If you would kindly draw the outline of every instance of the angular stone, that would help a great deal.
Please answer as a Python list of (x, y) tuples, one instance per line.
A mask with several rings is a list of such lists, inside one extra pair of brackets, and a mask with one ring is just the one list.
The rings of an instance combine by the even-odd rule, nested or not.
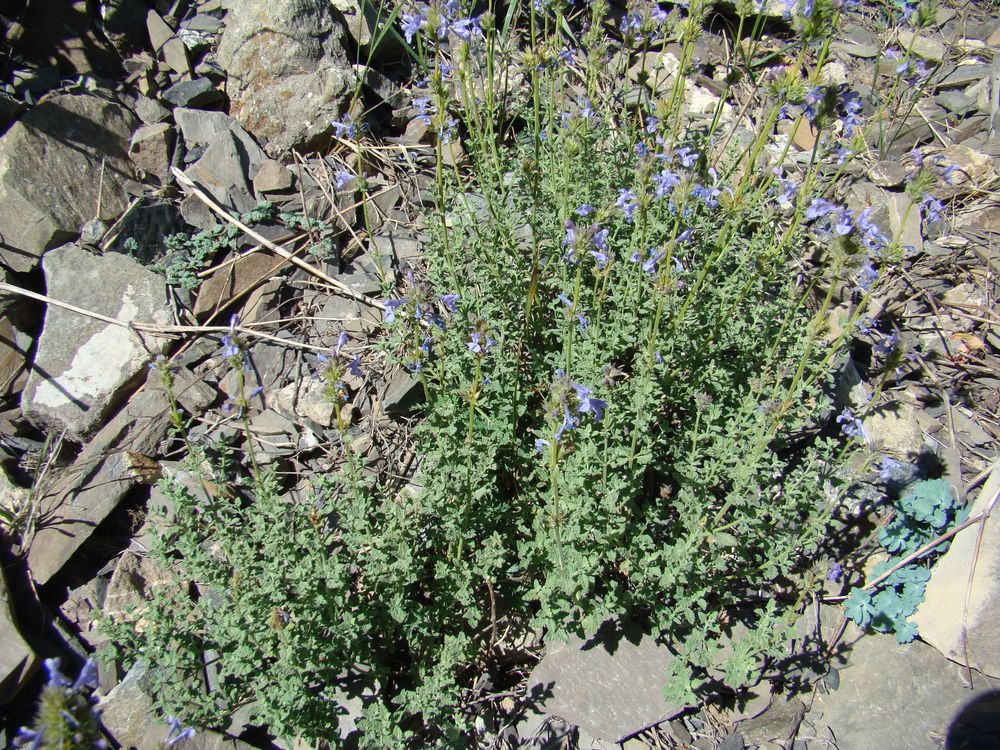
[[(37, 531), (28, 552), (28, 566), (37, 585), (44, 585), (55, 575), (133, 487), (138, 482), (129, 469), (126, 452), (130, 451), (145, 455), (155, 454), (168, 428), (170, 403), (163, 390), (148, 386), (134, 398), (99, 431), (71, 465), (63, 469), (40, 501), (41, 515), (48, 520)], [(197, 391), (188, 391), (189, 410), (194, 414), (208, 405), (207, 397), (200, 403), (193, 403), (199, 396)], [(150, 377), (158, 379), (153, 372)]]
[(169, 124), (160, 122), (152, 125), (145, 125), (141, 127), (133, 134), (129, 149), (129, 155), (136, 167), (142, 172), (157, 178), (161, 184), (167, 182), (170, 175), (170, 166), (175, 136), (174, 130)]
[(904, 49), (909, 48), (913, 54), (930, 61), (941, 62), (945, 57), (947, 49), (943, 42), (930, 36), (925, 32), (916, 33), (908, 29), (899, 29), (897, 36), (899, 45)]
[(996, 180), (997, 174), (991, 157), (961, 144), (954, 144), (942, 150), (930, 158), (941, 166), (955, 167), (947, 181), (942, 178), (934, 191), (936, 196), (943, 199), (964, 195), (979, 189), (985, 189)]
[(197, 183), (223, 207), (241, 213), (248, 211), (256, 205), (256, 199), (249, 184), (247, 164), (244, 159), (244, 154), (236, 137), (229, 131), (224, 131), (216, 136), (198, 161), (186, 170), (186, 174)]
[(903, 248), (912, 248), (915, 253), (923, 250), (923, 239), (921, 229), (921, 210), (919, 205), (915, 203), (904, 193), (888, 193), (889, 224), (891, 232), (891, 237), (895, 238)]
[(904, 402), (894, 402), (876, 410), (864, 419), (864, 432), (868, 441), (879, 449), (897, 458), (912, 460), (918, 456), (925, 450), (923, 433), (916, 415), (916, 407)]
[(97, 213), (105, 220), (119, 216), (128, 203), (122, 184), (135, 175), (126, 148), (134, 126), (133, 116), (122, 107), (95, 96), (60, 94), (48, 98), (25, 114), (0, 140), (0, 259), (16, 272), (32, 271), (43, 252), (75, 236), (83, 224)]
[(938, 89), (955, 88), (967, 85), (989, 77), (992, 72), (992, 66), (987, 64), (970, 63), (957, 66), (939, 80), (932, 83), (933, 86)]
[(0, 569), (0, 645), (0, 704), (4, 704), (23, 687), (37, 667), (37, 656), (21, 635), (15, 622), (13, 609), (10, 602), (10, 595), (2, 569)]
[[(913, 617), (921, 638), (954, 662), (965, 665), (966, 657), (973, 668), (995, 678), (1000, 676), (1000, 624), (996, 615), (1000, 600), (1000, 513), (995, 510), (986, 521), (980, 543), (980, 525), (976, 524), (960, 532), (953, 540), (948, 550), (934, 565), (923, 603), (918, 608)], [(984, 511), (1000, 492), (1000, 463), (994, 463), (991, 475), (970, 509), (970, 516)], [(963, 644), (963, 630), (967, 642)], [(969, 592), (970, 574), (972, 579)]]
[(136, 114), (143, 123), (149, 125), (164, 121), (170, 116), (170, 111), (154, 99), (145, 96), (139, 95), (136, 100), (134, 108)]
[(253, 287), (261, 283), (277, 267), (281, 265), (281, 261), (269, 252), (257, 251), (243, 257), (231, 264), (220, 269), (205, 280), (199, 290), (193, 311), (197, 318), (203, 318), (211, 311), (225, 307), (232, 299), (241, 296)]
[(239, 124), (235, 119), (222, 112), (183, 108), (176, 108), (174, 112), (175, 121), (188, 147), (207, 147), (222, 133), (229, 131), (236, 137), (247, 156), (251, 169), (258, 170), (267, 157), (254, 139)]
[[(156, 711), (151, 696), (151, 683), (148, 664), (140, 661), (133, 666), (123, 680), (101, 699), (97, 707), (102, 711), (102, 723), (121, 746), (141, 750), (162, 750), (170, 729)], [(252, 750), (251, 746), (220, 733), (198, 729), (194, 736), (176, 747), (184, 750)]]
[(771, 706), (760, 716), (739, 724), (739, 731), (750, 744), (764, 746), (770, 742), (776, 742), (783, 747), (785, 743), (794, 737), (804, 716), (805, 707), (801, 700), (793, 696), (775, 697)]
[(204, 13), (199, 13), (182, 22), (181, 27), (188, 30), (210, 34), (218, 33), (222, 28), (224, 24), (221, 20), (211, 15)]
[(663, 698), (664, 676), (675, 657), (671, 651), (634, 627), (608, 619), (595, 635), (585, 640), (572, 636), (568, 642), (550, 642), (544, 656), (529, 677), (528, 692), (546, 696), (538, 708), (578, 726), (594, 737), (616, 742), (652, 725), (671, 718), (686, 706), (668, 702)]
[(222, 92), (214, 88), (213, 82), (206, 78), (197, 78), (190, 81), (183, 81), (175, 84), (164, 91), (160, 96), (165, 100), (178, 107), (206, 106), (220, 101), (224, 98)]
[(323, 0), (273, 0), (266, 3), (255, 3), (230, 16), (219, 46), (218, 61), (227, 70), (231, 112), (247, 130), (279, 151), (310, 144), (328, 136), (332, 130), (331, 121), (340, 117), (353, 75), (344, 50), (344, 30), (330, 3)]
[(293, 183), (293, 175), (286, 167), (279, 162), (271, 160), (263, 162), (253, 179), (254, 190), (259, 194), (270, 192), (281, 192), (289, 190)]
[(820, 738), (835, 739), (838, 750), (870, 750), (874, 748), (905, 748), (909, 750), (931, 750), (941, 747), (952, 723), (972, 696), (962, 683), (957, 668), (949, 665), (935, 650), (917, 640), (900, 646), (891, 635), (870, 634), (861, 638), (850, 652), (847, 666), (839, 671), (840, 685), (834, 692), (817, 691), (810, 715)]
[(907, 176), (907, 170), (900, 164), (896, 161), (888, 160), (876, 162), (869, 170), (868, 176), (876, 186), (883, 187), (896, 187), (902, 184)]
[[(67, 430), (72, 438), (81, 440), (92, 433), (132, 381), (143, 372), (146, 365), (155, 355), (164, 351), (168, 343), (164, 337), (138, 333), (125, 327), (90, 318), (55, 305), (49, 305), (31, 374), (22, 399), (22, 411), (28, 420), (41, 426)], [(68, 244), (47, 254), (43, 261), (48, 293), (57, 300), (128, 323), (136, 321), (165, 325), (171, 322), (166, 286), (162, 278), (127, 256), (113, 255), (95, 256), (76, 244)]]

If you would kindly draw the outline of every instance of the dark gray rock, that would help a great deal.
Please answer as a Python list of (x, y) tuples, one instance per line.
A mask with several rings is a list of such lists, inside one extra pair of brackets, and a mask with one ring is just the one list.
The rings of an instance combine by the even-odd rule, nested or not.
[(805, 713), (805, 707), (801, 700), (792, 696), (775, 696), (770, 708), (759, 716), (739, 724), (739, 730), (746, 742), (752, 745), (765, 745), (770, 742), (775, 742), (781, 744), (793, 738), (796, 733)]
[(663, 699), (664, 676), (675, 657), (669, 649), (631, 626), (608, 619), (595, 635), (585, 640), (575, 637), (564, 643), (553, 641), (548, 644), (546, 654), (530, 675), (528, 691), (544, 695), (539, 708), (580, 728), (597, 739), (619, 741), (652, 725), (671, 718), (685, 707)]
[(0, 649), (0, 704), (6, 703), (11, 697), (19, 691), (37, 668), (37, 656), (21, 635), (16, 624), (6, 580), (0, 568), (0, 641), (3, 645)]
[(236, 137), (229, 131), (222, 131), (205, 150), (200, 159), (186, 170), (186, 174), (197, 183), (221, 205), (225, 208), (241, 213), (248, 211), (257, 204), (249, 179), (249, 160)]
[(135, 175), (126, 150), (135, 123), (132, 115), (122, 107), (95, 96), (61, 94), (51, 97), (29, 111), (0, 138), (0, 260), (15, 271), (24, 272), (34, 268), (43, 252), (74, 237), (84, 223), (98, 213), (101, 219), (114, 219), (124, 210), (127, 202), (123, 184)]
[(136, 100), (134, 106), (135, 113), (143, 123), (149, 125), (164, 121), (170, 116), (170, 111), (157, 101), (143, 95), (139, 95)]
[[(47, 310), (32, 371), (22, 399), (22, 410), (26, 418), (37, 425), (67, 431), (72, 438), (82, 440), (92, 433), (121, 396), (125, 388), (140, 374), (155, 355), (165, 350), (168, 342), (163, 336), (141, 335), (128, 328), (81, 315), (51, 304)], [(164, 280), (129, 257), (117, 255), (94, 255), (76, 244), (68, 244), (47, 254), (43, 261), (48, 293), (60, 301), (125, 322), (139, 321), (156, 324), (172, 323)]]
[(896, 750), (939, 750), (951, 724), (971, 696), (960, 679), (958, 667), (951, 665), (932, 648), (918, 641), (903, 645), (896, 644), (895, 636), (873, 634), (862, 637), (850, 651), (847, 666), (840, 671), (840, 687), (832, 693), (817, 692), (809, 714), (821, 739), (835, 739), (837, 750), (869, 750), (873, 748), (892, 748)]
[(231, 102), (231, 113), (250, 132), (258, 138), (267, 140), (275, 150), (283, 150), (315, 142), (331, 133), (331, 121), (340, 117), (353, 77), (344, 47), (345, 31), (330, 3), (323, 0), (263, 0), (245, 4), (240, 13), (230, 16), (219, 46), (218, 61), (228, 72), (228, 92)]
[(208, 106), (222, 101), (223, 95), (208, 78), (201, 77), (188, 81), (182, 81), (171, 86), (161, 93), (161, 97), (168, 102), (177, 107), (197, 107)]
[(133, 134), (129, 148), (129, 155), (138, 170), (142, 173), (156, 178), (161, 184), (167, 182), (170, 176), (170, 168), (175, 138), (175, 133), (173, 127), (163, 121), (150, 125), (143, 125)]

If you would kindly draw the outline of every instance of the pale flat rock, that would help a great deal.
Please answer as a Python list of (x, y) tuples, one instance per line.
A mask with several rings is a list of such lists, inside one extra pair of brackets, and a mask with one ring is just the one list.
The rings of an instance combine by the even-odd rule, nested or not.
[(867, 440), (875, 449), (901, 459), (912, 460), (921, 454), (925, 449), (923, 432), (914, 406), (898, 400), (876, 410), (864, 419), (864, 433)]
[[(912, 618), (922, 638), (952, 660), (964, 664), (967, 656), (972, 667), (995, 678), (1000, 677), (1000, 621), (997, 616), (1000, 605), (1000, 512), (995, 511), (986, 522), (974, 569), (971, 592), (969, 592), (969, 581), (979, 539), (980, 525), (976, 524), (962, 531), (956, 536), (947, 552), (936, 562), (926, 589), (925, 599)], [(986, 509), (1000, 491), (1000, 463), (996, 463), (990, 477), (970, 509), (970, 514), (974, 515)], [(966, 624), (967, 650), (963, 641), (963, 617)]]
[(246, 4), (237, 14), (230, 14), (218, 49), (218, 61), (228, 74), (227, 90), (231, 101), (230, 111), (245, 129), (260, 139), (265, 139), (278, 151), (315, 142), (331, 133), (331, 121), (340, 118), (354, 76), (344, 50), (345, 30), (332, 5), (327, 0), (272, 0), (268, 2)]
[(10, 595), (2, 569), (0, 569), (0, 704), (5, 703), (20, 690), (36, 669), (38, 659), (32, 648), (25, 642), (15, 622), (13, 610), (10, 601)]
[[(90, 435), (155, 355), (165, 350), (168, 340), (162, 336), (142, 335), (128, 328), (87, 317), (54, 305), (49, 304), (32, 371), (22, 398), (22, 412), (35, 425), (67, 431), (72, 438), (82, 440)], [(115, 254), (95, 255), (74, 243), (46, 253), (43, 263), (48, 294), (57, 300), (128, 323), (137, 321), (163, 325), (171, 323), (166, 286), (162, 278), (130, 257)]]
[(939, 184), (933, 191), (937, 197), (944, 199), (988, 189), (995, 183), (997, 176), (992, 157), (960, 144), (954, 144), (938, 152), (931, 159), (943, 165), (955, 168), (947, 181), (940, 179)]
[(892, 635), (870, 634), (861, 638), (850, 652), (847, 666), (839, 671), (839, 688), (831, 693), (817, 692), (809, 716), (819, 737), (834, 740), (838, 750), (871, 750), (876, 747), (897, 750), (940, 750), (952, 724), (974, 695), (963, 684), (957, 667), (951, 664), (932, 648), (917, 640), (901, 646)]
[[(32, 577), (38, 585), (43, 585), (55, 575), (135, 485), (137, 481), (128, 468), (127, 451), (145, 455), (155, 454), (169, 426), (169, 400), (163, 390), (147, 386), (99, 431), (71, 465), (61, 470), (59, 476), (40, 501), (42, 516), (47, 520), (37, 531), (28, 552), (28, 564)], [(209, 398), (197, 403), (198, 391), (188, 389), (187, 398), (193, 412), (206, 406)], [(151, 378), (158, 380), (157, 374), (152, 373)]]
[(528, 693), (546, 696), (537, 708), (577, 726), (595, 738), (615, 742), (659, 722), (671, 718), (685, 707), (668, 702), (662, 697), (667, 669), (675, 657), (670, 649), (628, 625), (622, 632), (620, 624), (607, 620), (596, 635), (586, 640), (572, 636), (568, 642), (550, 641), (545, 656), (532, 672), (529, 680)]
[(910, 49), (913, 54), (930, 61), (941, 62), (947, 53), (946, 45), (940, 40), (930, 36), (925, 32), (916, 33), (909, 29), (900, 29), (897, 34), (898, 44), (904, 49)]
[[(150, 681), (147, 664), (138, 661), (130, 670), (124, 679), (99, 701), (98, 707), (102, 712), (101, 717), (102, 723), (121, 746), (138, 750), (162, 750), (169, 729), (164, 720), (156, 711), (150, 693)], [(252, 750), (251, 746), (220, 733), (204, 730), (197, 730), (194, 736), (178, 745), (179, 750)]]
[(912, 252), (920, 252), (923, 248), (923, 241), (921, 229), (921, 210), (919, 205), (915, 203), (904, 193), (887, 193), (890, 231), (892, 237), (897, 239), (903, 248), (912, 248)]
[(103, 219), (113, 220), (125, 209), (128, 201), (123, 189), (124, 181), (135, 176), (127, 152), (135, 119), (125, 108), (95, 96), (60, 94), (48, 98), (30, 110), (0, 138), (0, 259), (15, 271), (26, 272), (34, 268), (43, 252), (69, 240), (78, 233), (82, 225), (97, 214)]

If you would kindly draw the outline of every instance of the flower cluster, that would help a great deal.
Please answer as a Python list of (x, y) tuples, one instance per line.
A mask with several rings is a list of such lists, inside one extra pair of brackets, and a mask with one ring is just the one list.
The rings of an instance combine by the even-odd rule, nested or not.
[[(609, 230), (596, 223), (588, 225), (578, 225), (572, 220), (567, 220), (564, 226), (565, 234), (562, 244), (567, 249), (563, 257), (566, 262), (571, 264), (578, 262), (578, 253), (589, 253), (599, 268), (604, 268), (609, 260), (609, 247), (608, 242)], [(586, 203), (576, 209), (576, 215), (581, 219), (593, 213), (594, 208)]]
[(407, 325), (413, 327), (413, 337), (407, 335), (406, 339), (415, 342), (409, 355), (407, 366), (414, 372), (420, 372), (426, 359), (430, 356), (433, 342), (432, 331), (445, 329), (448, 318), (458, 312), (459, 293), (450, 293), (434, 296), (426, 285), (414, 282), (411, 273), (409, 277), (410, 284), (408, 293), (405, 297), (385, 300), (385, 323), (392, 325)]
[(363, 377), (363, 372), (361, 368), (360, 355), (355, 354), (350, 359), (344, 349), (349, 340), (348, 334), (342, 331), (338, 336), (336, 344), (329, 355), (319, 354), (318, 358), (323, 368), (320, 374), (326, 384), (326, 398), (333, 403), (341, 404), (347, 402), (347, 386), (344, 380), (348, 374), (358, 377)]
[(417, 33), (422, 30), (431, 30), (439, 40), (445, 40), (450, 33), (466, 43), (474, 36), (482, 33), (481, 18), (464, 17), (460, 16), (460, 6), (458, 0), (446, 0), (444, 3), (427, 5), (417, 4), (413, 12), (401, 14), (403, 34), (408, 44), (412, 44)]
[(579, 426), (581, 415), (589, 415), (596, 422), (600, 422), (608, 405), (607, 401), (595, 397), (591, 389), (581, 384), (571, 381), (562, 370), (557, 370), (555, 379), (552, 385), (552, 393), (547, 410), (547, 419), (553, 439), (537, 438), (535, 445), (537, 451), (542, 452), (544, 448), (560, 444), (566, 434)]
[(102, 749), (110, 747), (101, 733), (99, 722), (100, 712), (94, 707), (98, 699), (91, 693), (97, 686), (97, 663), (91, 659), (86, 662), (76, 679), (72, 681), (62, 673), (60, 658), (51, 658), (44, 661), (47, 679), (39, 704), (37, 717), (33, 726), (20, 728), (14, 740), (14, 747), (26, 747), (30, 750), (52, 747), (90, 747)]

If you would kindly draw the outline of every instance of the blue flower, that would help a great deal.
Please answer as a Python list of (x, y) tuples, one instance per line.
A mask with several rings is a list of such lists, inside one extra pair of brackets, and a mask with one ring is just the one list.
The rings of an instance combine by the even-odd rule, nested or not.
[(902, 463), (885, 455), (881, 460), (880, 465), (879, 479), (884, 483), (888, 484), (895, 480), (898, 475), (899, 471), (902, 467)]
[(354, 138), (357, 132), (357, 129), (355, 124), (349, 121), (342, 121), (332, 120), (331, 125), (335, 128), (336, 137), (341, 138)]
[(414, 35), (427, 24), (427, 17), (423, 14), (403, 14), (402, 16), (402, 27), (405, 38), (408, 44), (412, 44)]
[(480, 33), (480, 22), (478, 18), (474, 19), (470, 18), (462, 18), (452, 23), (451, 30), (459, 39), (466, 42), (470, 41), (472, 35)]
[(655, 272), (659, 262), (664, 256), (666, 252), (662, 251), (656, 253), (650, 248), (648, 259), (642, 264), (642, 270), (646, 273), (651, 275)]
[(828, 581), (835, 583), (839, 582), (843, 576), (843, 568), (841, 564), (835, 561), (829, 568), (826, 577)]
[(391, 299), (385, 301), (384, 305), (385, 309), (385, 323), (393, 323), (395, 320), (396, 312), (398, 308), (406, 304), (406, 299)]
[(192, 728), (182, 728), (181, 721), (171, 716), (167, 716), (167, 722), (169, 730), (165, 743), (166, 748), (171, 748), (183, 741), (193, 738), (196, 731)]
[(929, 223), (933, 223), (941, 220), (944, 210), (944, 206), (942, 202), (930, 194), (924, 193), (920, 205), (924, 212)]
[(812, 220), (826, 216), (836, 210), (836, 206), (830, 202), (820, 197), (815, 197), (811, 202), (804, 214), (806, 220)]
[(897, 348), (899, 340), (898, 332), (894, 331), (889, 334), (876, 341), (873, 350), (876, 355), (883, 358), (887, 357)]
[(831, 219), (832, 228), (837, 235), (842, 236), (848, 235), (853, 229), (851, 212), (845, 208), (841, 208), (835, 212)]
[(334, 184), (337, 190), (342, 189), (356, 177), (350, 171), (342, 170), (337, 170), (334, 175)]
[(356, 377), (362, 378), (364, 375), (361, 366), (360, 355), (355, 355), (353, 359), (349, 362), (348, 367), (349, 372)]
[(708, 208), (715, 208), (720, 203), (718, 199), (722, 192), (717, 188), (711, 188), (699, 185), (692, 187), (692, 194), (703, 201)]
[(470, 341), (466, 343), (469, 351), (481, 357), (492, 348), (494, 341), (491, 337), (479, 331), (472, 331), (470, 334)]
[(440, 302), (444, 305), (448, 312), (453, 314), (457, 312), (457, 302), (461, 296), (456, 293), (449, 293), (440, 296), (439, 298)]
[(654, 194), (657, 199), (663, 198), (669, 195), (672, 190), (680, 183), (680, 179), (679, 175), (667, 169), (665, 169), (652, 177), (655, 184), (655, 189)]
[(636, 196), (632, 190), (622, 188), (619, 192), (619, 196), (616, 202), (616, 206), (624, 211), (626, 221), (632, 222), (635, 213), (638, 208), (638, 204), (635, 200)]
[(581, 217), (585, 217), (589, 215), (594, 212), (594, 207), (589, 204), (584, 203), (577, 207), (576, 211), (577, 215)]
[(837, 416), (836, 422), (841, 425), (841, 429), (844, 434), (851, 437), (859, 437), (864, 435), (864, 430), (862, 421), (856, 417), (848, 407), (845, 407), (840, 415)]
[(571, 383), (571, 386), (575, 392), (578, 400), (577, 409), (580, 414), (590, 414), (598, 423), (602, 419), (604, 412), (608, 406), (608, 402), (604, 400), (598, 399), (593, 397), (591, 389), (579, 384)]
[(609, 230), (595, 227), (596, 231), (594, 233), (591, 240), (592, 245), (599, 250), (606, 252), (608, 251), (608, 246), (607, 239), (609, 235)]
[(862, 266), (858, 274), (856, 282), (859, 289), (866, 293), (878, 278), (878, 271), (871, 260), (867, 260)]
[(700, 154), (689, 147), (681, 147), (675, 151), (675, 155), (679, 160), (681, 164), (684, 168), (691, 168), (696, 164)]

